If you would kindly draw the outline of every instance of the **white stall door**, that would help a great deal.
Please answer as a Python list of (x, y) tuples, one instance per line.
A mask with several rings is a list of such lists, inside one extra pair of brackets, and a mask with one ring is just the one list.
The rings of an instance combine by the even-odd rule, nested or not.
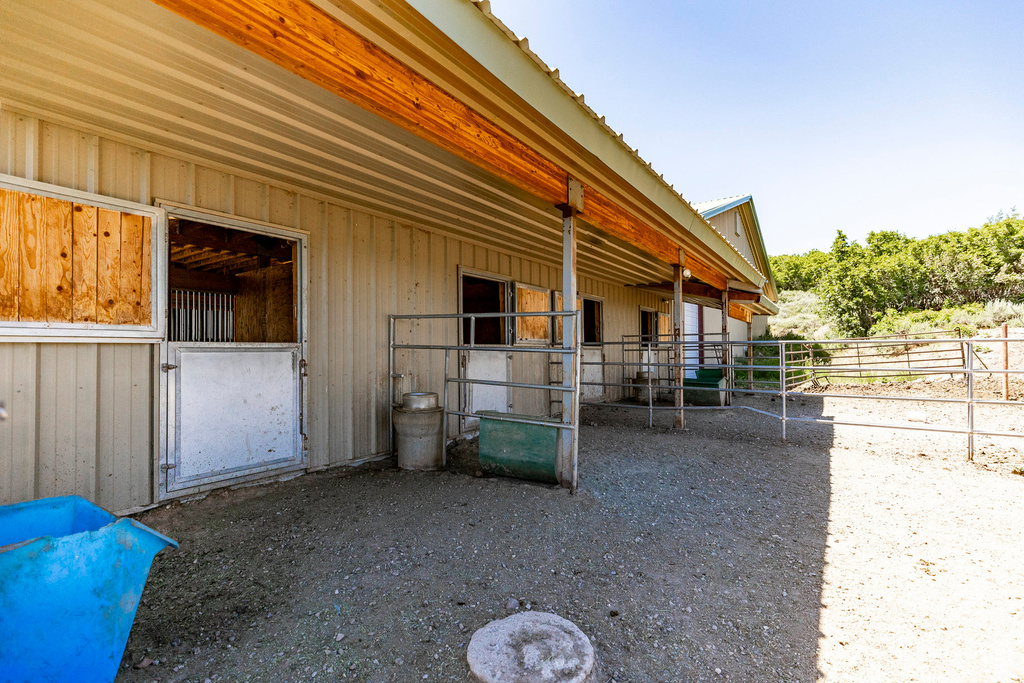
[(305, 466), (301, 437), (301, 391), (299, 371), (300, 347), (296, 344), (219, 344), (173, 343), (168, 346), (171, 363), (168, 405), (168, 445), (163, 494), (178, 495), (216, 483)]
[[(495, 351), (473, 350), (464, 353), (464, 379), (482, 379), (492, 381), (508, 381), (508, 354), (504, 351)], [(508, 387), (477, 384), (464, 384), (462, 391), (463, 411), (471, 413), (481, 411), (509, 412), (509, 403), (510, 397)], [(479, 418), (467, 417), (463, 419), (463, 432), (479, 429)]]

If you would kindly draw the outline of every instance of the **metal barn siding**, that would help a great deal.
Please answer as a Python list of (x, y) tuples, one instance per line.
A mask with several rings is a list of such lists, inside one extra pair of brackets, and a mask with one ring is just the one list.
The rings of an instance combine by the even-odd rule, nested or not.
[(735, 231), (735, 216), (740, 213), (740, 208), (734, 208), (709, 218), (708, 222), (722, 235), (752, 264), (756, 261), (747, 234), (747, 228), (745, 222), (741, 230), (741, 234), (737, 235)]
[(122, 344), (0, 343), (0, 395), (8, 398), (10, 419), (0, 433), (0, 506), (46, 496), (79, 494), (108, 509), (121, 510), (153, 503), (152, 485), (154, 417), (154, 345)]
[[(68, 126), (0, 110), (0, 170), (23, 176), (28, 168), (42, 181), (148, 204), (158, 199), (308, 232), (307, 358), (308, 362), (306, 429), (309, 437), (308, 466), (313, 470), (386, 454), (388, 447), (388, 314), (393, 313), (437, 313), (458, 311), (458, 267), (554, 290), (560, 289), (561, 269), (356, 208), (341, 205), (243, 174), (234, 174), (165, 152), (149, 151)], [(156, 344), (42, 344), (0, 344), (0, 395), (11, 395), (12, 420), (0, 432), (7, 441), (3, 501), (10, 502), (63, 493), (80, 493), (110, 509), (121, 510), (153, 503), (158, 384), (154, 371)], [(670, 310), (660, 295), (581, 276), (580, 293), (603, 299), (603, 333), (608, 342), (638, 333), (639, 306)], [(407, 374), (395, 391), (442, 391), (443, 355), (421, 352), (410, 359)], [(540, 357), (514, 361), (512, 380), (544, 382), (546, 369)], [(516, 410), (544, 414), (549, 408), (544, 392), (517, 390), (512, 395)], [(418, 332), (438, 342), (454, 342), (451, 324), (420, 322)], [(605, 360), (621, 360), (621, 348), (610, 347)], [(607, 381), (621, 381), (621, 370), (609, 368)], [(636, 281), (648, 281), (658, 274), (654, 270)], [(609, 399), (622, 394), (612, 389)]]

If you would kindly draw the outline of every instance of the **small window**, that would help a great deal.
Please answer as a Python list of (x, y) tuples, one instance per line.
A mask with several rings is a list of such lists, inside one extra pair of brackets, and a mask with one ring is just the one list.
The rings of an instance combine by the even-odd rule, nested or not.
[[(503, 281), (467, 275), (462, 275), (462, 313), (497, 313), (506, 311), (506, 283)], [(468, 319), (463, 320), (463, 344), (500, 345), (505, 343), (506, 333), (505, 319), (500, 317), (477, 318), (473, 327)], [(471, 328), (475, 328), (475, 337), (471, 343)]]
[(583, 344), (597, 344), (602, 343), (602, 302), (594, 299), (584, 298), (582, 308)]
[[(562, 344), (562, 336), (564, 318), (559, 317), (555, 320), (554, 329), (554, 344)], [(556, 292), (553, 294), (554, 302), (554, 306), (552, 310), (559, 311), (563, 310), (562, 305), (562, 292)], [(583, 299), (577, 295), (576, 306), (576, 310), (581, 310), (583, 307)]]
[(640, 339), (641, 343), (651, 343), (657, 340), (658, 330), (658, 323), (657, 312), (651, 309), (641, 308), (640, 313), (639, 325), (640, 329)]

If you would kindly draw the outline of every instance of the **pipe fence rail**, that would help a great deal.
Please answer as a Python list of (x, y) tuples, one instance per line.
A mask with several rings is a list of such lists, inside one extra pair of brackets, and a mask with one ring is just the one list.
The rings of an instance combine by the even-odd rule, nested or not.
[[(442, 401), (445, 439), (449, 438), (449, 417), (478, 418), (482, 416), (479, 411), (452, 409), (449, 385), (466, 386), (469, 394), (464, 402), (468, 407), (473, 408), (472, 391), (473, 386), (498, 386), (513, 389), (552, 392), (573, 398), (568, 414), (564, 410), (561, 422), (557, 422), (546, 416), (527, 417), (504, 414), (499, 412), (488, 414), (486, 418), (498, 421), (554, 427), (572, 435), (572, 490), (576, 488), (576, 456), (580, 386), (580, 311), (546, 311), (443, 314), (394, 314), (389, 316), (389, 355), (388, 359), (389, 403), (391, 409), (401, 406), (395, 395), (395, 383), (406, 375), (396, 372), (396, 351), (432, 351), (443, 352), (443, 396)], [(528, 355), (538, 354), (561, 358), (564, 380), (559, 384), (545, 384), (493, 379), (451, 376), (451, 353), (486, 351)], [(507, 322), (518, 318), (570, 319), (563, 322), (563, 329), (570, 331), (565, 336), (565, 345), (553, 346), (531, 346), (515, 344), (476, 344), (477, 319), (501, 319)], [(464, 341), (468, 330), (468, 342), (450, 343), (404, 343), (396, 340), (396, 325), (403, 321), (447, 321), (455, 323), (454, 337)], [(390, 450), (394, 452), (394, 436), (393, 415), (389, 408), (389, 428)], [(448, 330), (445, 339), (453, 336), (452, 330)]]
[[(781, 437), (785, 442), (788, 423), (807, 423), (935, 432), (966, 435), (968, 460), (975, 458), (975, 436), (1022, 438), (1024, 433), (980, 428), (976, 422), (976, 406), (1024, 406), (1023, 400), (1009, 400), (1007, 389), (1002, 400), (976, 397), (978, 376), (1010, 377), (1024, 374), (1024, 369), (977, 367), (978, 348), (1024, 343), (1024, 338), (930, 338), (898, 336), (880, 341), (875, 339), (731, 341), (727, 338), (687, 335), (679, 340), (641, 341), (639, 349), (649, 352), (638, 360), (628, 357), (627, 348), (636, 350), (638, 341), (631, 338), (604, 343), (603, 347), (622, 348), (622, 361), (581, 361), (581, 370), (591, 366), (622, 367), (622, 381), (581, 381), (581, 387), (590, 386), (619, 389), (624, 395), (632, 391), (636, 400), (588, 401), (587, 406), (648, 410), (648, 424), (653, 427), (655, 411), (675, 411), (741, 409), (780, 419)], [(794, 416), (788, 413), (787, 402), (798, 397), (875, 401), (905, 401), (964, 406), (964, 428), (932, 424), (886, 423)], [(965, 396), (954, 398), (925, 395), (855, 394), (804, 390), (821, 386), (821, 378), (829, 385), (853, 385), (898, 386), (923, 377), (946, 374), (963, 379)], [(673, 380), (680, 373), (685, 379), (700, 371), (719, 370), (727, 382), (718, 389), (700, 388), (704, 391), (719, 391), (724, 396), (771, 396), (781, 398), (779, 413), (742, 405), (703, 406), (683, 405), (687, 393), (696, 387)], [(916, 350), (896, 354), (887, 364), (880, 360), (852, 363), (849, 358), (878, 358), (881, 353), (856, 353), (865, 346), (869, 350), (885, 345), (904, 346), (910, 343)], [(693, 362), (686, 360), (711, 347), (717, 347), (716, 362)], [(950, 349), (955, 349), (959, 363), (950, 363)], [(657, 395), (674, 397), (675, 402), (667, 405)], [(722, 363), (722, 357), (731, 357), (734, 362)], [(838, 366), (830, 365), (836, 357), (841, 359)], [(646, 368), (629, 376), (637, 368)]]

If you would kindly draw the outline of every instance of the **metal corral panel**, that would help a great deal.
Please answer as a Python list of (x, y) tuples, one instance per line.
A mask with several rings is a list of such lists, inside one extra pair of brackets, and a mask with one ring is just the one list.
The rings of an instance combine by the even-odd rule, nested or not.
[(0, 397), (6, 399), (10, 420), (0, 422), (0, 505), (57, 495), (78, 494), (112, 510), (122, 510), (152, 503), (153, 433), (154, 399), (153, 370), (155, 346), (140, 344), (61, 344), (0, 343)]

